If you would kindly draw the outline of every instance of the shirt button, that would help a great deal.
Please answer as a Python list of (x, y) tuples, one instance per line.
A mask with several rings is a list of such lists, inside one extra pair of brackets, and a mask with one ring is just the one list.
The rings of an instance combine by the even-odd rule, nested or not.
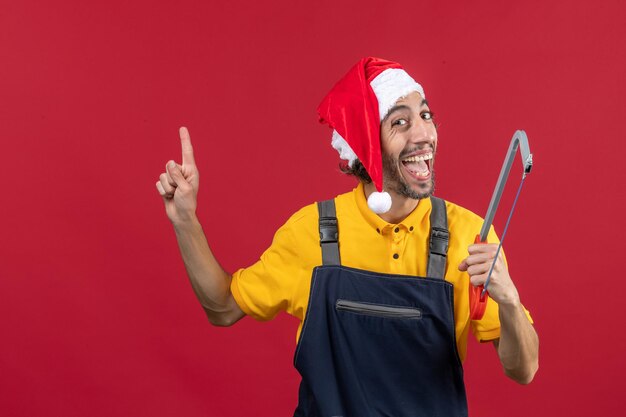
[(396, 259), (400, 258), (399, 257), (399, 256), (396, 252), (394, 255), (393, 253), (393, 258)]
[(412, 226), (408, 229), (411, 231), (415, 230), (414, 229), (414, 227)]
[(376, 229), (377, 233), (381, 234), (380, 233), (380, 229), (378, 228)]
[(394, 230), (395, 233), (398, 233), (400, 229), (398, 228), (400, 227), (396, 227)]

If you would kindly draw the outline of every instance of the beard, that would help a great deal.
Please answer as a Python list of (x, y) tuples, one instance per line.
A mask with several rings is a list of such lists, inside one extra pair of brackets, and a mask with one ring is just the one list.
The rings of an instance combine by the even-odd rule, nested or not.
[(434, 159), (432, 159), (429, 168), (431, 176), (430, 182), (419, 186), (420, 190), (414, 190), (404, 179), (397, 168), (401, 164), (400, 160), (390, 155), (382, 155), (383, 175), (383, 189), (385, 190), (392, 191), (402, 196), (417, 200), (430, 197), (434, 193), (435, 187), (435, 182)]

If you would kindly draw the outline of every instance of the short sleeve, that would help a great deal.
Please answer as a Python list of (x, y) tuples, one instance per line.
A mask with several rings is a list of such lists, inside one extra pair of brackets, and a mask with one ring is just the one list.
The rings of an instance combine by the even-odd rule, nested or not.
[[(479, 342), (487, 342), (500, 338), (500, 325), (498, 313), (498, 305), (492, 298), (488, 302), (484, 317), (480, 320), (472, 321), (472, 331), (474, 335)], [(531, 324), (534, 323), (529, 311), (524, 307), (523, 307), (527, 317)]]
[(238, 305), (246, 314), (258, 320), (269, 320), (275, 317), (280, 311), (286, 311), (292, 314), (294, 300), (301, 292), (301, 287), (306, 284), (313, 264), (321, 261), (321, 255), (314, 256), (319, 250), (319, 242), (313, 249), (306, 243), (311, 240), (308, 235), (315, 236), (316, 230), (308, 230), (317, 223), (317, 213), (307, 207), (294, 214), (276, 233), (270, 247), (264, 252), (256, 263), (247, 268), (240, 269), (234, 273), (231, 285), (231, 290)]

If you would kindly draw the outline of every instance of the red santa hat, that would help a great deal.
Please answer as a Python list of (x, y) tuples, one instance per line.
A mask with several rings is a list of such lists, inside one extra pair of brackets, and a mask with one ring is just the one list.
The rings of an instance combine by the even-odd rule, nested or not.
[(423, 88), (404, 71), (400, 64), (378, 58), (368, 57), (360, 60), (330, 91), (317, 108), (321, 123), (328, 123), (333, 130), (331, 145), (339, 152), (341, 159), (346, 160), (351, 168), (357, 158), (361, 161), (372, 180), (377, 190), (368, 197), (368, 206), (377, 214), (385, 213), (391, 209), (391, 196), (383, 191), (382, 162), (380, 139), (380, 124), (397, 100), (417, 91), (425, 98)]

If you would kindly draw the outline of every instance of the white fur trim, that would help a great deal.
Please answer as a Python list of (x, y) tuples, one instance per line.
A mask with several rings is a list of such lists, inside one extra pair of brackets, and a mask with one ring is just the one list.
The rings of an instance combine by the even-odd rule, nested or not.
[(356, 154), (341, 135), (335, 130), (333, 131), (331, 142), (332, 147), (338, 151), (341, 159), (349, 161), (348, 162), (349, 167), (352, 167), (354, 162), (357, 158)]
[(370, 84), (378, 100), (380, 120), (382, 121), (389, 111), (399, 99), (415, 91), (419, 92), (424, 99), (425, 97), (424, 91), (421, 85), (416, 82), (411, 76), (401, 69), (392, 68), (381, 72)]
[(374, 191), (376, 192), (371, 193), (367, 200), (368, 207), (376, 214), (382, 214), (387, 212), (390, 210), (392, 203), (391, 196), (386, 192), (378, 192)]

